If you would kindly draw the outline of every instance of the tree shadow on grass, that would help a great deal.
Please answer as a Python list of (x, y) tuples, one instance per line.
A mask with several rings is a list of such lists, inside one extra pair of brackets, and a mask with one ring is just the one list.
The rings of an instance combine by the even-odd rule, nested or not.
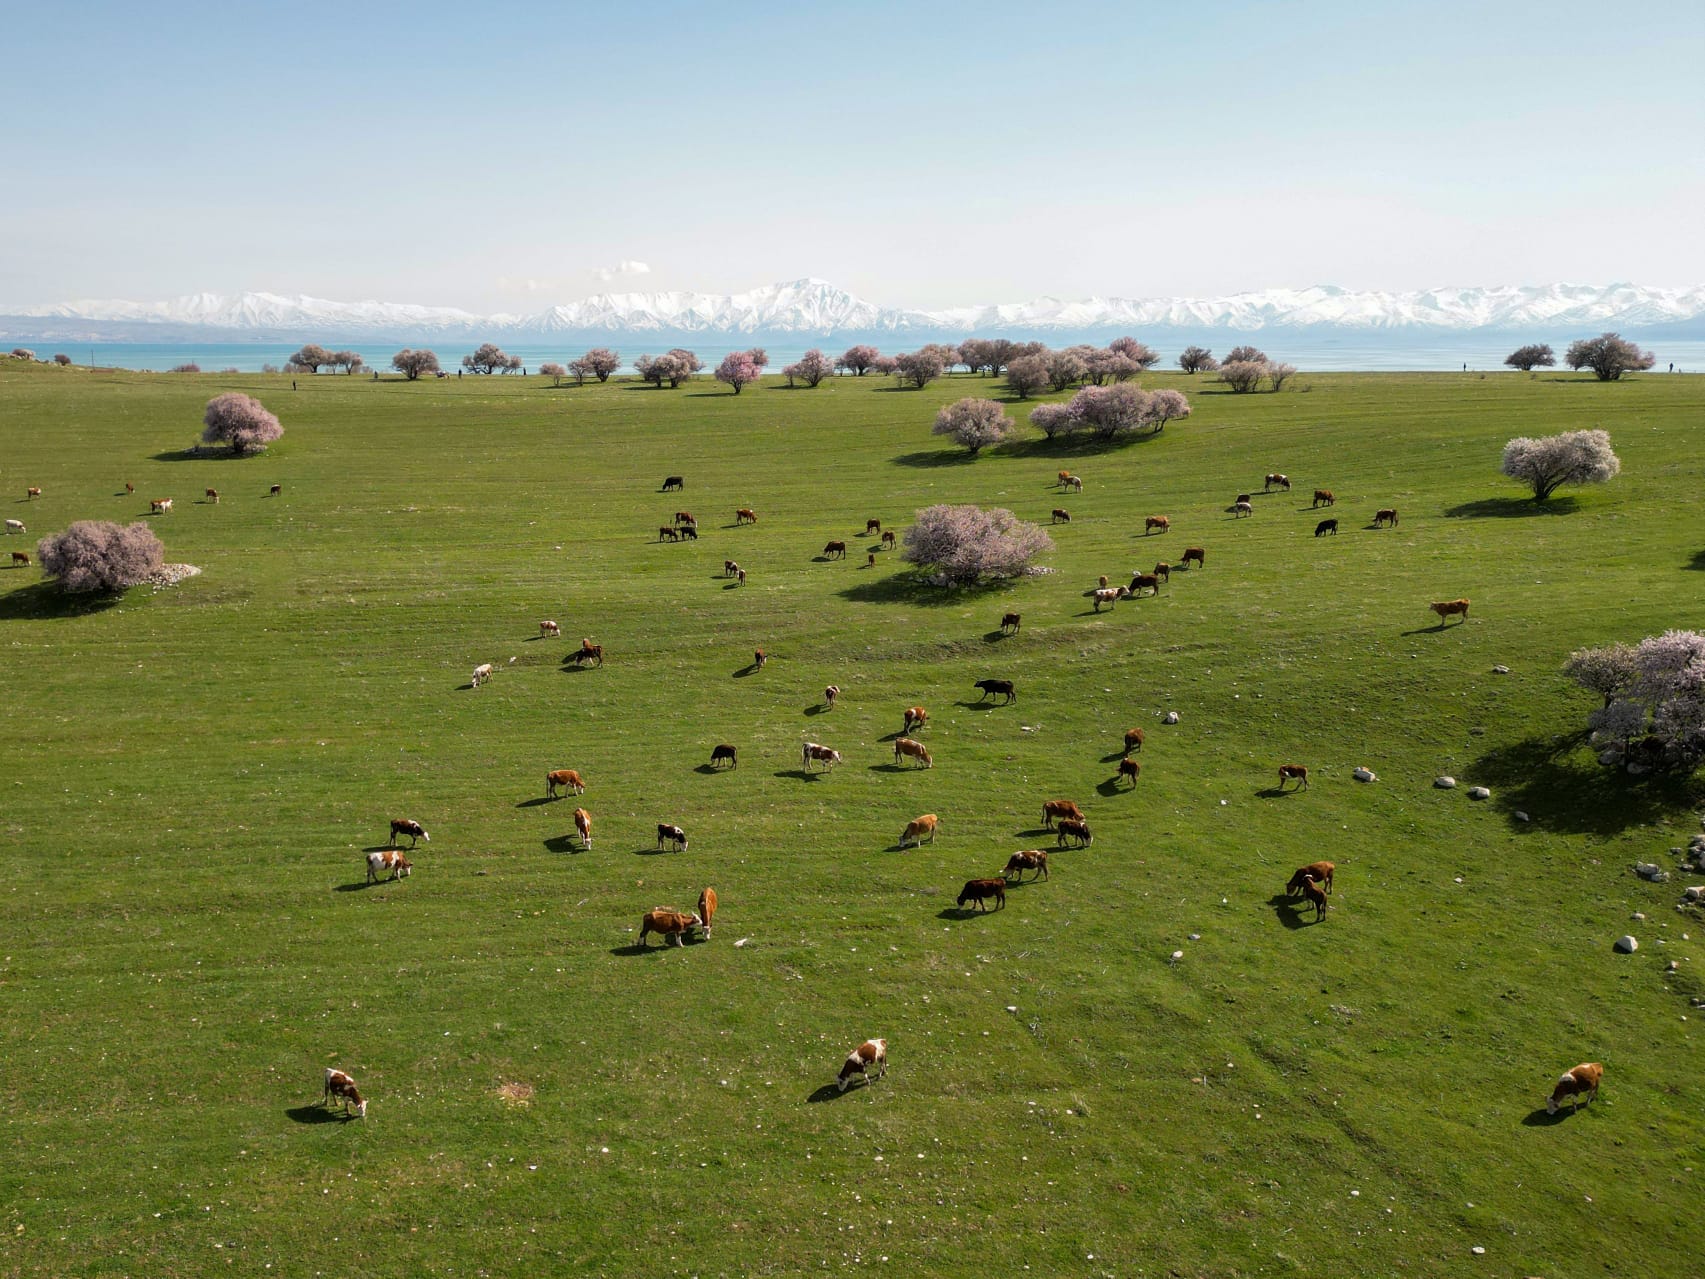
[(1005, 588), (1008, 583), (1002, 580), (956, 588), (935, 585), (916, 574), (902, 572), (889, 577), (862, 583), (841, 590), (837, 593), (848, 601), (889, 604), (902, 604), (939, 607), (975, 602), (985, 596), (992, 596)]
[(1530, 738), (1483, 754), (1465, 770), (1471, 780), (1492, 790), (1491, 803), (1519, 828), (1513, 812), (1527, 811), (1532, 826), (1552, 831), (1610, 836), (1635, 826), (1655, 823), (1676, 812), (1695, 808), (1705, 796), (1705, 786), (1692, 776), (1658, 772), (1635, 778), (1619, 768), (1600, 765), (1588, 747), (1586, 729), (1570, 734)]
[(1302, 908), (1306, 907), (1312, 914), (1313, 908), (1305, 899), (1293, 898), (1283, 894), (1278, 894), (1269, 899), (1268, 904), (1273, 908), (1278, 919), (1288, 929), (1297, 931), (1321, 920), (1305, 919), (1302, 914)]
[(288, 1108), (285, 1113), (293, 1122), (306, 1125), (332, 1123), (347, 1123), (357, 1118), (356, 1114), (330, 1109), (319, 1103)]
[(53, 581), (40, 581), (0, 596), (0, 621), (15, 620), (40, 620), (86, 616), (102, 612), (121, 602), (124, 595), (104, 592), (66, 593)]
[(913, 468), (936, 468), (968, 465), (976, 461), (977, 457), (962, 449), (957, 450), (937, 450), (917, 451), (899, 455), (891, 459), (895, 464)]
[(1491, 517), (1504, 518), (1571, 514), (1579, 508), (1580, 500), (1571, 494), (1552, 498), (1542, 503), (1530, 498), (1507, 497), (1491, 498), (1461, 504), (1445, 509), (1444, 514), (1451, 518), (1472, 518)]

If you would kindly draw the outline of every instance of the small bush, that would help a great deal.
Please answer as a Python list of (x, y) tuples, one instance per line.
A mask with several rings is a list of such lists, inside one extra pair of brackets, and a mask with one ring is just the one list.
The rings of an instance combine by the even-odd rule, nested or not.
[(37, 548), (41, 568), (67, 592), (120, 591), (143, 581), (163, 563), (163, 546), (151, 528), (141, 521), (124, 526), (112, 522), (87, 520), (75, 522), (63, 532), (39, 540)]
[(200, 366), (192, 362), (187, 362), (172, 367), (169, 372), (173, 373), (196, 374), (201, 372)]
[(986, 578), (1012, 577), (1023, 572), (1034, 556), (1054, 549), (1051, 538), (1039, 526), (1018, 519), (1009, 509), (997, 508), (985, 511), (973, 505), (936, 505), (918, 512), (915, 524), (905, 533), (902, 559), (938, 573), (950, 584), (967, 585)]
[(203, 443), (227, 443), (235, 453), (242, 454), (261, 449), (267, 444), (281, 437), (283, 429), (277, 418), (252, 397), (236, 392), (228, 392), (208, 401), (204, 416)]

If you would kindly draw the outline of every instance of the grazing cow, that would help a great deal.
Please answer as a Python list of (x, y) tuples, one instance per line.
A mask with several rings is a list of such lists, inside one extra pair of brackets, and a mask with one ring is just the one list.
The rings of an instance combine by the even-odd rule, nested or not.
[(1057, 471), (1057, 476), (1056, 487), (1063, 487), (1073, 478), (1071, 472), (1066, 470)]
[(842, 1066), (837, 1079), (837, 1087), (842, 1093), (846, 1090), (855, 1075), (862, 1077), (868, 1082), (868, 1068), (876, 1065), (878, 1079), (885, 1077), (886, 1063), (886, 1039), (874, 1038), (863, 1042), (849, 1054)]
[(1055, 819), (1069, 819), (1084, 820), (1084, 815), (1075, 802), (1068, 800), (1049, 800), (1044, 802), (1042, 810), (1045, 829), (1052, 829)]
[(1429, 607), (1440, 619), (1441, 628), (1449, 616), (1460, 615), (1465, 622), (1468, 614), (1470, 601), (1466, 599), (1460, 599), (1453, 601), (1442, 601), (1430, 603)]
[(602, 645), (593, 643), (589, 638), (583, 638), (580, 649), (569, 656), (579, 664), (590, 660), (596, 665), (601, 667), (603, 660)]
[(401, 834), (408, 834), (411, 839), (411, 849), (415, 846), (416, 841), (430, 842), (430, 836), (420, 823), (411, 819), (391, 819), (390, 824), (390, 843), (395, 847)]
[(582, 843), (583, 850), (589, 851), (591, 843), (591, 832), (592, 819), (590, 813), (583, 808), (578, 807), (574, 810), (573, 817), (576, 830)]
[(825, 546), (822, 553), (825, 558), (845, 558), (847, 551), (846, 541), (838, 540), (831, 540)]
[(904, 712), (904, 720), (902, 732), (908, 734), (915, 729), (920, 729), (925, 726), (929, 718), (927, 710), (921, 706), (907, 707)]
[(1335, 497), (1332, 491), (1328, 489), (1315, 489), (1311, 507), (1318, 507), (1322, 505), (1331, 506), (1335, 505)]
[(1033, 879), (1049, 877), (1046, 852), (1038, 849), (1019, 851), (1011, 855), (1003, 872), (1005, 876), (1015, 876), (1022, 883), (1024, 870), (1034, 870)]
[(1080, 477), (1072, 475), (1065, 482), (1065, 487), (1075, 492), (1081, 493), (1082, 489), (1083, 483)]
[(1145, 732), (1140, 728), (1129, 728), (1124, 735), (1124, 753), (1128, 755), (1134, 751), (1140, 751), (1145, 741)]
[(881, 545), (885, 548), (891, 548), (895, 547), (897, 543), (896, 534), (892, 531), (883, 531), (881, 538)]
[(1069, 512), (1061, 508), (1054, 508), (1052, 512), (1052, 522), (1056, 524), (1063, 522), (1070, 522), (1071, 518)]
[(32, 500), (40, 496), (42, 492), (41, 487), (29, 486), (27, 489), (27, 500)]
[(1170, 563), (1166, 562), (1157, 562), (1152, 573), (1158, 578), (1163, 581), (1169, 582), (1171, 569)]
[(1252, 494), (1247, 492), (1237, 494), (1234, 500), (1234, 505), (1238, 503), (1248, 503), (1252, 501)]
[(638, 944), (648, 947), (647, 936), (654, 932), (667, 939), (671, 939), (676, 947), (683, 946), (683, 938), (702, 922), (698, 915), (684, 913), (665, 907), (658, 907), (646, 913), (642, 918)]
[(725, 559), (723, 574), (725, 578), (733, 577), (739, 570), (739, 565), (731, 559)]
[(674, 515), (673, 521), (677, 526), (684, 525), (696, 525), (696, 520), (692, 513), (687, 511), (677, 511)]
[(712, 767), (716, 767), (725, 761), (732, 767), (737, 767), (737, 751), (735, 746), (731, 744), (717, 744), (713, 749), (711, 760)]
[(366, 855), (367, 869), (367, 883), (378, 882), (382, 871), (389, 870), (391, 880), (408, 876), (412, 869), (412, 864), (401, 852), (392, 850), (370, 852)]
[(1004, 633), (1017, 633), (1021, 628), (1021, 613), (1003, 613), (1000, 626), (1000, 630)]
[(132, 494), (135, 492), (133, 483), (127, 481), (125, 484), (125, 490), (127, 494)]
[(827, 707), (832, 710), (837, 703), (838, 697), (840, 693), (838, 686), (830, 685), (825, 688), (823, 696)]
[(684, 490), (684, 478), (680, 476), (669, 476), (664, 481), (662, 487), (662, 491), (666, 492), (680, 490)]
[[(279, 484), (270, 485), (269, 496), (276, 497), (281, 495), (282, 486)], [(127, 489), (130, 487), (127, 484)]]
[(708, 886), (701, 892), (698, 903), (699, 907), (698, 913), (705, 941), (710, 940), (713, 920), (718, 906), (718, 899), (714, 888)]
[(880, 534), (882, 530), (880, 519), (867, 519), (865, 531), (865, 537), (874, 534)]
[(540, 620), (539, 625), (540, 637), (560, 636), (560, 626), (555, 620)]
[(5, 529), (7, 534), (21, 534), (27, 532), (27, 529), (23, 522), (15, 519), (5, 519)]
[(810, 772), (813, 762), (822, 762), (826, 770), (841, 762), (841, 757), (838, 751), (816, 743), (806, 742), (802, 744), (802, 769)]
[(1338, 521), (1335, 517), (1319, 521), (1313, 534), (1317, 538), (1327, 534), (1335, 535), (1338, 530)]
[(903, 756), (919, 761), (926, 768), (933, 767), (933, 759), (927, 748), (921, 743), (906, 737), (901, 737), (894, 742), (894, 760), (897, 765)]
[(166, 499), (155, 499), (151, 500), (151, 514), (160, 513), (169, 513), (172, 509), (174, 499), (168, 498)]
[(1165, 515), (1158, 515), (1145, 518), (1145, 535), (1157, 529), (1164, 534), (1170, 530), (1170, 518)]
[(758, 518), (755, 511), (750, 508), (738, 508), (736, 512), (736, 521), (737, 525), (747, 523), (755, 524)]
[(900, 838), (900, 845), (903, 849), (909, 842), (915, 845), (921, 845), (927, 833), (929, 843), (933, 843), (939, 820), (935, 814), (925, 814), (907, 823)]
[(204, 494), (205, 498), (215, 504), (219, 504), (219, 494), (217, 490), (212, 488), (206, 488)]
[(1117, 588), (1097, 589), (1093, 592), (1093, 603), (1094, 611), (1098, 613), (1104, 603), (1110, 606), (1116, 604), (1117, 600), (1131, 594), (1130, 588), (1122, 587)]
[(967, 880), (957, 900), (957, 905), (960, 910), (965, 910), (967, 901), (975, 901), (980, 911), (987, 911), (985, 903), (986, 899), (992, 897), (998, 901), (998, 908), (1004, 908), (1006, 883), (1004, 877)]
[(1547, 1113), (1555, 1115), (1563, 1098), (1570, 1098), (1571, 1110), (1578, 1106), (1580, 1097), (1584, 1094), (1589, 1105), (1596, 1096), (1602, 1079), (1603, 1069), (1601, 1063), (1582, 1063), (1560, 1076), (1546, 1104)]
[(31, 562), (31, 558), (28, 552), (15, 551), (11, 551), (11, 561), (14, 566), (28, 566)]
[(1142, 591), (1147, 590), (1158, 596), (1161, 578), (1156, 574), (1143, 574), (1139, 573), (1133, 575), (1132, 581), (1126, 589), (1128, 594), (1132, 596), (1139, 595)]
[(737, 567), (735, 573), (736, 580), (738, 585), (744, 586), (747, 580), (747, 574), (745, 570)]
[(767, 652), (760, 648), (754, 651), (753, 668), (761, 670), (767, 665)]
[(1074, 840), (1079, 847), (1089, 846), (1092, 842), (1092, 834), (1086, 821), (1069, 819), (1061, 819), (1057, 829), (1057, 845), (1064, 845), (1068, 838)]
[(658, 530), (658, 538), (659, 542), (668, 541), (675, 542), (679, 542), (679, 534), (676, 528), (669, 526), (660, 526)]
[(1396, 527), (1399, 523), (1398, 512), (1396, 508), (1380, 508), (1375, 514), (1373, 524), (1377, 528), (1387, 524), (1392, 527)]
[(1279, 767), (1279, 788), (1283, 789), (1286, 781), (1294, 779), (1299, 782), (1299, 789), (1308, 788), (1308, 767), (1300, 764), (1284, 764)]
[(555, 799), (558, 786), (564, 788), (570, 793), (576, 795), (584, 794), (585, 788), (583, 780), (575, 769), (561, 769), (547, 772), (547, 799)]
[(1003, 696), (1005, 700), (1002, 704), (1010, 704), (1016, 700), (1015, 686), (1011, 680), (991, 679), (983, 679), (976, 682), (972, 685), (980, 690), (979, 702), (993, 695)]
[(1109, 583), (1109, 579), (1107, 575), (1103, 574), (1098, 577), (1098, 587), (1104, 589), (1108, 587)]
[(1138, 761), (1128, 758), (1124, 758), (1119, 761), (1116, 774), (1120, 778), (1129, 778), (1134, 789), (1140, 774), (1141, 766)]
[(1329, 861), (1319, 861), (1297, 869), (1286, 885), (1286, 896), (1293, 896), (1303, 891), (1303, 881), (1312, 880), (1324, 886), (1325, 891), (1331, 892), (1335, 868), (1335, 864)]
[(344, 1113), (348, 1115), (353, 1101), (355, 1116), (365, 1118), (367, 1103), (361, 1096), (354, 1079), (343, 1071), (329, 1067), (325, 1069), (322, 1105), (329, 1105), (334, 1098), (342, 1100)]
[(473, 687), (477, 688), (491, 678), (494, 672), (493, 663), (484, 663), (473, 669), (471, 680)]
[(696, 541), (698, 538), (698, 532), (695, 523), (687, 523), (679, 526), (677, 531), (680, 540), (689, 540)]
[(1306, 901), (1315, 908), (1315, 921), (1323, 919), (1327, 909), (1327, 900), (1326, 895), (1312, 877), (1304, 876), (1300, 887)]
[(1276, 486), (1287, 492), (1291, 490), (1291, 483), (1286, 475), (1278, 473), (1270, 473), (1265, 476), (1264, 491), (1269, 491)]
[(1205, 569), (1205, 548), (1199, 547), (1188, 547), (1184, 552), (1181, 558), (1181, 564), (1186, 567), (1192, 562), (1196, 563), (1198, 567)]
[(1235, 514), (1233, 518), (1241, 518), (1245, 516), (1252, 516), (1253, 512), (1253, 505), (1251, 501), (1246, 500), (1237, 502), (1234, 507)]
[(682, 828), (674, 824), (658, 823), (657, 828), (657, 848), (662, 849), (666, 841), (672, 843), (678, 851), (686, 851), (688, 847), (688, 837)]

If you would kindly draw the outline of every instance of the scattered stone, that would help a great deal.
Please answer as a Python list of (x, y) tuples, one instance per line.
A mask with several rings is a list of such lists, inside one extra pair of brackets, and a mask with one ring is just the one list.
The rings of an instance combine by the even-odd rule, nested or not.
[(1457, 783), (1454, 777), (1447, 775), (1442, 775), (1435, 778), (1434, 784), (1436, 788), (1445, 789), (1451, 789), (1456, 787)]
[(1378, 780), (1377, 775), (1374, 771), (1363, 766), (1358, 766), (1353, 771), (1352, 775), (1356, 781), (1365, 783), (1370, 783)]
[(173, 563), (175, 564), (163, 564), (148, 575), (144, 581), (153, 587), (156, 591), (173, 586), (184, 580), (202, 574), (202, 568), (191, 564)]
[(1688, 886), (1684, 891), (1684, 900), (1691, 902), (1698, 902), (1705, 899), (1705, 885)]
[(1526, 823), (1530, 821), (1529, 814), (1522, 810), (1516, 810), (1513, 815), (1515, 820), (1519, 822)]
[(1471, 1250), (1472, 1254), (1476, 1256), (1481, 1256), (1485, 1254), (1485, 1247), (1476, 1245)]
[(1188, 935), (1188, 940), (1195, 941), (1200, 940), (1200, 934), (1193, 933)]
[(1179, 714), (1175, 711), (1167, 711), (1163, 717), (1163, 723), (1170, 725), (1175, 724), (1179, 722)]
[(1637, 862), (1634, 867), (1635, 873), (1642, 878), (1652, 882), (1666, 882), (1670, 877), (1669, 872), (1655, 863), (1641, 863)]
[(1636, 911), (1631, 914), (1631, 919), (1635, 921), (1643, 921), (1647, 918), (1643, 912)]
[(1666, 971), (1672, 973), (1678, 971), (1679, 966), (1678, 961), (1672, 960), (1666, 964)]
[(1631, 953), (1638, 950), (1638, 940), (1631, 935), (1623, 935), (1614, 944), (1614, 949), (1620, 953)]
[(1468, 789), (1467, 792), (1468, 797), (1473, 800), (1485, 800), (1491, 798), (1491, 793), (1489, 789), (1482, 786), (1476, 786)]
[(1501, 664), (1495, 664), (1492, 669), (1492, 673), (1501, 675), (1510, 673), (1510, 668)]
[(1613, 749), (1607, 749), (1598, 756), (1599, 763), (1602, 765), (1614, 765), (1618, 763), (1620, 759), (1620, 751)]

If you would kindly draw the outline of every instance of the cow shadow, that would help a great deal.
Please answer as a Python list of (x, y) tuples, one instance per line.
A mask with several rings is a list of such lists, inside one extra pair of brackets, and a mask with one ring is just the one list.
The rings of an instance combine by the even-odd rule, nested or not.
[(476, 688), (477, 686), (470, 682), (456, 686), (455, 691), (470, 691)]
[(624, 957), (655, 953), (662, 949), (670, 949), (670, 946), (657, 947), (641, 942), (634, 942), (622, 946), (614, 947), (608, 951), (611, 955)]
[(1549, 1127), (1562, 1123), (1572, 1113), (1574, 1108), (1565, 1109), (1561, 1108), (1554, 1113), (1550, 1113), (1543, 1105), (1532, 1111), (1521, 1120), (1522, 1126), (1533, 1127)]
[(892, 742), (906, 735), (905, 730), (898, 730), (883, 736), (876, 739), (880, 742)]
[(1694, 554), (1685, 567), (1690, 570), (1695, 571), (1705, 571), (1705, 548)]
[(831, 708), (821, 703), (817, 703), (804, 709), (803, 714), (808, 717), (815, 717), (829, 712)]
[(915, 771), (922, 771), (893, 762), (885, 762), (868, 766), (868, 771), (873, 771), (885, 773), (907, 773)]
[(333, 1123), (346, 1123), (357, 1118), (355, 1114), (330, 1109), (319, 1103), (288, 1108), (284, 1113), (295, 1123), (307, 1125)]
[(845, 1097), (852, 1089), (842, 1091), (836, 1083), (829, 1083), (818, 1088), (806, 1098), (807, 1104), (815, 1104), (832, 1101)]
[(794, 769), (779, 770), (773, 775), (780, 778), (790, 778), (803, 780), (816, 781), (821, 779), (827, 775), (828, 770), (815, 771), (796, 768)]
[(641, 856), (651, 856), (660, 855), (678, 850), (671, 849), (659, 848), (652, 846), (643, 846), (631, 850), (632, 855)]
[(543, 846), (549, 851), (557, 853), (579, 853), (585, 850), (577, 833), (570, 835), (560, 835), (547, 838), (543, 841)]
[[(1445, 620), (1441, 620), (1436, 625), (1415, 628), (1401, 633), (1402, 637), (1410, 637), (1423, 634), (1434, 634), (1442, 632), (1449, 628), (1450, 624)], [(1464, 618), (1458, 625), (1466, 625), (1466, 619)]]
[(338, 885), (332, 890), (341, 893), (360, 892), (376, 885), (380, 881), (372, 881), (365, 880)]
[(1123, 751), (1114, 751), (1100, 758), (1099, 762), (1104, 763), (1117, 763), (1128, 757), (1128, 753)]
[(1268, 904), (1273, 908), (1278, 919), (1287, 929), (1298, 930), (1323, 921), (1312, 918), (1305, 919), (1302, 912), (1306, 908), (1312, 916), (1313, 908), (1305, 898), (1295, 898), (1282, 894), (1277, 894), (1270, 898)]
[(403, 849), (399, 844), (391, 843), (385, 843), (378, 845), (365, 847), (361, 850), (364, 854), (376, 852), (395, 851), (399, 851), (403, 852), (412, 851), (412, 849)]
[(1112, 797), (1123, 793), (1129, 790), (1134, 791), (1134, 787), (1123, 786), (1121, 777), (1116, 776), (1098, 783), (1096, 787), (1097, 793), (1104, 797)]
[(721, 589), (728, 590), (737, 589), (741, 584), (737, 581), (728, 581)]
[(537, 797), (518, 802), (514, 807), (521, 808), (533, 808), (557, 802), (569, 796), (557, 796), (553, 797)]
[(953, 703), (958, 707), (971, 710), (987, 710), (1000, 709), (1015, 703), (1008, 703), (1002, 700), (990, 699), (979, 699), (968, 701), (963, 700)]
[(755, 663), (749, 663), (744, 666), (736, 669), (732, 673), (732, 678), (746, 678), (758, 672), (761, 668)]
[(1257, 798), (1271, 799), (1282, 797), (1288, 797), (1302, 793), (1304, 789), (1300, 787), (1292, 788), (1281, 788), (1277, 786), (1270, 786), (1253, 792)]
[(1461, 504), (1445, 509), (1443, 514), (1451, 518), (1514, 518), (1571, 514), (1581, 506), (1580, 500), (1571, 494), (1539, 502), (1530, 497), (1506, 497), (1490, 498)]
[(975, 906), (960, 908), (955, 906), (945, 908), (938, 912), (936, 918), (948, 921), (962, 921), (996, 912), (980, 910)]
[(1015, 637), (1017, 633), (996, 629), (984, 633), (982, 638), (985, 643), (997, 644), (1004, 640)]
[(708, 763), (702, 763), (694, 769), (695, 772), (703, 775), (716, 775), (724, 771), (733, 771), (731, 770), (723, 770), (712, 764)]
[(571, 673), (576, 674), (583, 673), (592, 668), (583, 662), (575, 661), (570, 658), (564, 658), (562, 664), (559, 668), (559, 673), (567, 674)]

